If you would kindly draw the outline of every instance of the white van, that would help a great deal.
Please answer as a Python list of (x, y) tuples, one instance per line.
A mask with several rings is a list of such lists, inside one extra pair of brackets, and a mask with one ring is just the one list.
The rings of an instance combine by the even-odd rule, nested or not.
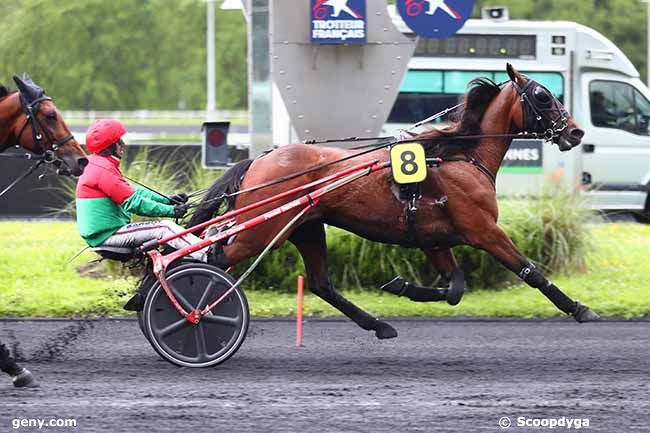
[[(590, 205), (596, 209), (638, 210), (640, 217), (650, 218), (650, 91), (640, 79), (638, 71), (625, 55), (608, 39), (592, 29), (574, 22), (470, 19), (457, 35), (441, 40), (420, 38), (384, 132), (392, 133), (457, 103), (459, 96), (465, 93), (467, 82), (478, 76), (486, 76), (497, 82), (506, 80), (505, 66), (508, 61), (520, 71), (547, 86), (564, 104), (585, 132), (582, 145), (570, 152), (560, 153), (555, 146), (534, 140), (515, 141), (499, 174), (497, 189), (500, 194), (536, 193), (546, 178), (562, 179), (569, 185), (583, 189), (588, 196)], [(411, 33), (398, 15), (393, 14), (394, 24), (405, 34)]]

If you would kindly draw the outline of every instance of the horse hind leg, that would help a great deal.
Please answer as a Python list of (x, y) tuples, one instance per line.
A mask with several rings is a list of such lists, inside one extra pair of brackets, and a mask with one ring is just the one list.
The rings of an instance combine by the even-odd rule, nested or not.
[(460, 301), (465, 290), (465, 280), (463, 271), (459, 268), (451, 250), (449, 249), (436, 250), (432, 248), (423, 250), (429, 259), (434, 268), (438, 270), (445, 279), (449, 280), (449, 286), (445, 288), (436, 288), (419, 286), (409, 282), (399, 276), (382, 286), (381, 289), (390, 293), (400, 296), (405, 296), (410, 299), (417, 302), (427, 302), (446, 301), (451, 305), (457, 305)]
[(328, 273), (326, 242), (323, 224), (317, 221), (312, 221), (303, 224), (294, 231), (289, 239), (296, 247), (301, 254), (306, 269), (308, 288), (315, 294), (343, 313), (363, 329), (375, 332), (378, 339), (385, 339), (397, 337), (397, 331), (390, 325), (378, 319), (355, 305), (335, 290), (331, 283)]

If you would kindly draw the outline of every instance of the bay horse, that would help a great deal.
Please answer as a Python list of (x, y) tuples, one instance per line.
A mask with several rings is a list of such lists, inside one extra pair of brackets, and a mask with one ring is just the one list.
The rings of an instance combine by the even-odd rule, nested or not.
[(70, 131), (58, 109), (51, 98), (45, 95), (45, 91), (25, 73), (21, 79), (17, 75), (12, 76), (19, 90), (11, 92), (5, 85), (0, 85), (0, 153), (13, 146), (21, 147), (37, 155), (45, 155), (47, 161), (59, 166), (59, 172), (79, 176), (88, 162), (85, 153)]
[[(405, 210), (409, 205), (400, 199), (388, 169), (361, 178), (325, 196), (281, 241), (288, 240), (296, 246), (304, 261), (309, 289), (366, 330), (373, 330), (379, 339), (397, 337), (395, 329), (356, 306), (334, 289), (329, 279), (324, 224), (333, 225), (374, 241), (422, 249), (435, 269), (451, 282), (448, 288), (432, 288), (416, 286), (398, 277), (381, 287), (386, 291), (418, 301), (446, 301), (453, 305), (459, 302), (466, 283), (450, 247), (464, 244), (486, 251), (530, 286), (538, 289), (562, 311), (581, 322), (600, 319), (592, 310), (565, 295), (526, 258), (497, 224), (498, 214), (495, 186), (495, 177), (513, 138), (521, 132), (542, 134), (565, 152), (578, 145), (584, 134), (562, 105), (545, 87), (519, 73), (512, 65), (507, 64), (509, 79), (502, 87), (486, 79), (475, 79), (465, 97), (465, 106), (460, 120), (445, 129), (429, 131), (414, 137), (425, 145), (427, 156), (440, 157), (440, 166), (429, 168), (411, 219)], [(351, 150), (302, 144), (293, 144), (280, 147), (254, 160), (241, 161), (215, 182), (201, 202), (189, 223), (191, 227), (212, 218), (226, 199), (229, 206), (236, 209), (367, 160), (387, 161), (389, 152), (384, 148), (313, 171), (289, 180), (243, 194), (237, 192), (326, 163), (340, 160), (354, 154)], [(296, 215), (296, 211), (239, 234), (215, 249), (213, 262), (221, 267), (233, 266), (260, 252), (289, 220)], [(272, 204), (238, 216), (237, 224), (278, 206), (284, 202)]]
[[(70, 131), (57, 108), (50, 97), (46, 96), (44, 90), (32, 81), (33, 80), (25, 73), (22, 78), (14, 75), (13, 78), (19, 90), (11, 92), (6, 86), (0, 84), (0, 154), (12, 146), (23, 148), (34, 154), (43, 156), (42, 161), (55, 164), (60, 174), (81, 175), (88, 162), (85, 153)], [(19, 366), (11, 356), (9, 350), (0, 341), (0, 369), (13, 377), (13, 382), (16, 387), (32, 387), (38, 385), (29, 371)], [(15, 184), (16, 181), (2, 192), (4, 193)]]

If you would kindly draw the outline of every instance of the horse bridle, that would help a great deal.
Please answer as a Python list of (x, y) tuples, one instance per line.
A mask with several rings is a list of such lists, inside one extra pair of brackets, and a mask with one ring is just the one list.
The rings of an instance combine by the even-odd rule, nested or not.
[[(74, 138), (71, 133), (59, 140), (54, 139), (43, 126), (37, 116), (42, 101), (53, 101), (50, 97), (43, 95), (30, 102), (21, 94), (20, 96), (21, 106), (26, 117), (23, 125), (17, 135), (16, 141), (20, 144), (20, 139), (27, 126), (31, 124), (33, 143), (39, 146), (42, 153), (44, 154), (46, 162), (54, 162), (57, 158), (55, 154), (63, 145)], [(43, 134), (45, 135), (50, 144), (50, 149), (45, 149), (42, 144)]]
[[(42, 95), (29, 103), (22, 93), (20, 95), (21, 107), (26, 117), (25, 121), (18, 134), (16, 139), (17, 147), (19, 145), (21, 137), (28, 125), (31, 125), (33, 143), (38, 145), (42, 153), (42, 156), (34, 156), (30, 154), (22, 155), (1, 155), (7, 157), (34, 160), (38, 162), (28, 168), (23, 174), (18, 177), (0, 192), (0, 198), (4, 195), (18, 183), (32, 173), (42, 164), (52, 164), (58, 167), (65, 162), (56, 155), (56, 152), (66, 143), (74, 138), (71, 133), (61, 139), (55, 141), (40, 122), (36, 115), (40, 108), (41, 101), (51, 101), (52, 98)], [(43, 133), (51, 145), (49, 149), (44, 149), (42, 143)], [(62, 175), (70, 173), (67, 169), (58, 169), (57, 173)]]
[[(550, 141), (559, 136), (568, 126), (569, 115), (562, 105), (552, 93), (542, 85), (529, 78), (528, 82), (522, 87), (517, 84), (514, 80), (511, 81), (520, 98), (523, 107), (523, 124), (524, 134), (542, 134), (545, 140)], [(532, 127), (532, 131), (525, 131), (530, 127)], [(531, 122), (532, 126), (528, 123)]]

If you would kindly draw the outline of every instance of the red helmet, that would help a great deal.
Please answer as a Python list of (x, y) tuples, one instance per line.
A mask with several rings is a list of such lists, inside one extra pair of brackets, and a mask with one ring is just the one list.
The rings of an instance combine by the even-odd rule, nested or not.
[(93, 153), (97, 153), (107, 148), (120, 139), (127, 132), (124, 126), (120, 121), (113, 119), (103, 119), (94, 122), (88, 129), (86, 133), (86, 146), (89, 151)]

